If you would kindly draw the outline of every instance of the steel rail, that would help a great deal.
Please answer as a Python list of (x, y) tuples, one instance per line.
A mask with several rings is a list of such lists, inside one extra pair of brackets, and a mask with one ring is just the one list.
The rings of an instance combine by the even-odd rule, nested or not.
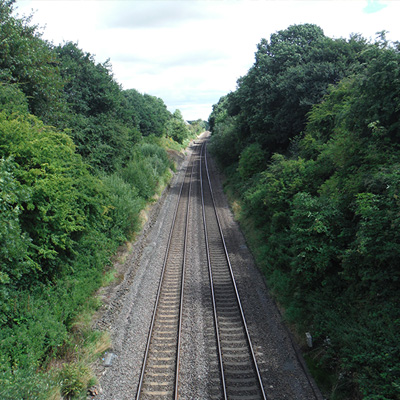
[[(204, 163), (207, 175), (207, 179), (210, 190), (212, 201), (218, 227), (223, 245), (226, 259), (229, 268), (230, 274), (241, 316), (246, 335), (247, 340), (259, 384), (263, 400), (268, 400), (267, 399), (263, 385), (261, 376), (253, 348), (248, 328), (240, 298), (228, 252), (220, 221), (217, 211), (214, 195), (212, 188), (207, 159), (206, 142), (204, 145)], [(220, 359), (222, 362), (222, 358), (220, 346), (218, 343), (219, 349)], [(216, 312), (215, 300), (213, 297), (213, 306)], [(209, 254), (207, 254), (209, 264), (209, 268), (211, 268), (210, 265)], [(203, 201), (203, 216), (204, 214), (204, 198)], [(225, 397), (226, 395), (226, 389), (224, 388)], [(221, 371), (223, 367), (221, 363)], [(211, 293), (214, 293), (213, 288)], [(217, 318), (215, 314), (214, 319)], [(203, 188), (202, 190), (202, 196), (203, 194)], [(203, 148), (202, 151), (203, 154)]]
[(177, 351), (176, 362), (175, 388), (174, 400), (178, 399), (179, 374), (181, 335), (182, 328), (183, 310), (184, 292), (184, 288), (186, 265), (186, 255), (187, 245), (188, 231), (189, 217), (191, 193), (193, 172), (195, 163), (193, 162), (188, 192), (188, 197), (186, 213), (185, 229), (182, 268), (182, 274), (181, 289), (180, 302), (179, 315), (178, 334)]
[(203, 187), (202, 170), (201, 166), (202, 164), (202, 158), (203, 152), (205, 148), (205, 141), (202, 146), (200, 160), (199, 159), (200, 167), (200, 184), (201, 190), (202, 210), (206, 252), (210, 283), (211, 291), (211, 295), (213, 308), (214, 324), (216, 337), (218, 356), (220, 368), (221, 376), (221, 381), (224, 399), (227, 400), (227, 393), (225, 377), (220, 339), (217, 314), (215, 297), (213, 279), (212, 274), (210, 253), (209, 246), (207, 227), (205, 208)]
[[(138, 400), (140, 399), (147, 362), (149, 354), (150, 345), (154, 327), (162, 287), (170, 250), (170, 247), (178, 211), (186, 179), (186, 175), (190, 166), (190, 162), (185, 170), (185, 174), (180, 189), (174, 213), (168, 238), (161, 274), (157, 291), (156, 298), (147, 340), (143, 361), (142, 367), (135, 399)], [(193, 173), (194, 163), (192, 163), (192, 167), (190, 179), (187, 212), (188, 212), (190, 196), (191, 182), (192, 181), (191, 177)], [(175, 399), (177, 399), (178, 375), (176, 372), (175, 381)], [(179, 315), (179, 337), (182, 324), (182, 313), (180, 308)], [(187, 237), (187, 233), (188, 215), (186, 215), (185, 242)], [(183, 292), (183, 282), (181, 282), (181, 296)], [(183, 250), (186, 252), (186, 242)], [(182, 268), (184, 273), (184, 263), (182, 263)], [(178, 371), (178, 364), (175, 370)], [(185, 254), (184, 256), (184, 262), (186, 259)], [(178, 340), (180, 346), (180, 337)], [(183, 304), (181, 298), (181, 306)]]

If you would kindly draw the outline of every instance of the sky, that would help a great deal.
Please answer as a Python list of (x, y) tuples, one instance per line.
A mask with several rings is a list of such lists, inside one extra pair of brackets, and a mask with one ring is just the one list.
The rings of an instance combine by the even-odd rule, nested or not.
[(104, 62), (110, 59), (115, 80), (125, 89), (133, 89), (161, 98), (171, 112), (178, 108), (186, 120), (208, 119), (213, 104), (217, 103), (220, 97), (236, 89), (237, 79), (246, 74), (253, 63), (257, 45), (264, 38), (269, 40), (271, 34), (295, 24), (312, 23), (321, 27), (326, 35), (333, 38), (349, 38), (352, 33), (357, 33), (368, 39), (375, 40), (377, 32), (388, 31), (387, 38), (393, 41), (400, 40), (400, 0), (173, 0), (15, 0), (15, 10), (20, 16), (33, 14), (32, 22), (39, 25), (43, 33), (43, 38), (57, 45), (70, 41), (75, 42), (83, 50), (94, 55), (97, 62)]

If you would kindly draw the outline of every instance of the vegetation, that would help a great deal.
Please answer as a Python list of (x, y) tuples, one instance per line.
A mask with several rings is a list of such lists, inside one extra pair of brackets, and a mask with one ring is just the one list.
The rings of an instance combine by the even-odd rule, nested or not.
[(110, 63), (97, 64), (92, 55), (83, 51), (70, 42), (55, 46), (43, 40), (37, 27), (30, 25), (30, 18), (13, 17), (13, 0), (0, 0), (0, 349), (0, 399), (41, 399), (77, 396), (84, 397), (87, 387), (94, 383), (89, 364), (107, 348), (107, 337), (90, 329), (90, 315), (100, 304), (91, 296), (106, 279), (105, 270), (112, 254), (140, 228), (140, 212), (170, 177), (173, 166), (167, 155), (166, 146), (174, 138), (182, 144), (199, 131), (199, 122), (186, 126), (178, 110), (172, 116), (161, 99), (132, 90), (123, 90), (113, 77)]
[(400, 361), (397, 349), (400, 338), (399, 290), (400, 286), (400, 200), (399, 196), (400, 124), (400, 43), (389, 43), (382, 32), (374, 44), (354, 35), (348, 40), (327, 38), (319, 27), (307, 24), (289, 28), (272, 35), (269, 41), (263, 39), (257, 49), (254, 65), (245, 76), (239, 79), (237, 90), (223, 97), (214, 107), (209, 121), (213, 133), (210, 147), (226, 173), (228, 190), (240, 203), (240, 220), (273, 292), (284, 308), (287, 320), (296, 326), (299, 334), (312, 333), (314, 346), (307, 356), (309, 363), (329, 399), (400, 399)]

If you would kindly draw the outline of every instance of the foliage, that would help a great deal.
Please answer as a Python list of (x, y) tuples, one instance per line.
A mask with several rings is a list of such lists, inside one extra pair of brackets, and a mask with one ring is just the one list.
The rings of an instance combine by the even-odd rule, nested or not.
[[(167, 124), (171, 117), (162, 99), (134, 92), (137, 103), (114, 80), (109, 62), (98, 64), (92, 55), (81, 50), (73, 42), (55, 47), (42, 40), (35, 26), (30, 26), (29, 18), (12, 17), (13, 1), (0, 0), (0, 315), (0, 395), (1, 399), (44, 398), (82, 395), (92, 379), (88, 369), (92, 359), (80, 356), (88, 341), (99, 333), (88, 329), (87, 340), (75, 341), (77, 334), (76, 317), (90, 303), (89, 298), (103, 282), (103, 272), (117, 246), (130, 239), (141, 226), (140, 212), (169, 178), (172, 165), (164, 148)], [(65, 367), (58, 373), (59, 361), (52, 363), (56, 357), (64, 358)], [(79, 357), (72, 353), (80, 349)]]
[(183, 143), (183, 141), (189, 137), (190, 131), (185, 122), (180, 111), (176, 110), (173, 114), (167, 126), (167, 135), (175, 141), (179, 143)]
[(135, 186), (127, 183), (119, 174), (115, 173), (111, 175), (106, 175), (101, 179), (108, 194), (108, 199), (109, 203), (107, 207), (106, 216), (113, 222), (110, 228), (109, 236), (121, 242), (125, 241), (133, 232), (137, 231), (140, 225), (139, 216), (140, 211), (143, 207), (143, 200), (138, 195), (138, 191)]
[[(315, 345), (310, 355), (321, 368), (331, 374), (327, 397), (334, 399), (400, 399), (397, 345), (400, 339), (398, 326), (400, 305), (397, 294), (400, 288), (399, 188), (399, 91), (400, 55), (398, 45), (387, 42), (382, 34), (376, 43), (371, 44), (356, 36), (347, 41), (327, 39), (317, 27), (307, 25), (288, 29), (271, 36), (270, 42), (262, 41), (258, 49), (255, 64), (246, 76), (240, 80), (238, 90), (220, 100), (209, 117), (213, 132), (211, 149), (228, 175), (229, 188), (240, 198), (242, 213), (240, 218), (255, 249), (255, 253), (273, 292), (285, 309), (285, 316), (303, 334), (307, 331), (312, 333)], [(262, 162), (262, 155), (269, 159), (269, 163)]]
[[(0, 251), (1, 262), (0, 303), (1, 314), (0, 340), (3, 359), (3, 379), (15, 383), (20, 371), (26, 371), (33, 365), (39, 368), (67, 339), (71, 322), (86, 298), (100, 285), (102, 269), (114, 249), (140, 227), (139, 214), (146, 201), (153, 196), (163, 176), (168, 174), (170, 163), (165, 151), (155, 143), (141, 143), (134, 148), (134, 155), (126, 168), (112, 175), (97, 178), (90, 174), (87, 166), (76, 152), (72, 141), (68, 136), (42, 124), (38, 119), (32, 116), (9, 116), (3, 112), (0, 116), (0, 147), (2, 158), (0, 163), (1, 211), (0, 218), (2, 247)], [(78, 391), (72, 383), (65, 386), (72, 391)], [(132, 169), (139, 173), (131, 174)]]
[(51, 398), (53, 386), (52, 383), (52, 378), (48, 374), (40, 373), (33, 366), (23, 370), (17, 370), (11, 371), (3, 369), (5, 368), (0, 369), (0, 383), (2, 384), (0, 388), (0, 395), (3, 400), (22, 400), (26, 399), (47, 400)]
[(88, 386), (88, 382), (91, 376), (91, 372), (86, 365), (75, 363), (76, 364), (71, 363), (64, 366), (61, 375), (62, 395), (68, 397), (80, 395), (84, 395)]
[(238, 171), (242, 179), (246, 179), (251, 177), (257, 173), (262, 171), (265, 166), (265, 156), (264, 152), (259, 144), (253, 143), (245, 148), (242, 152), (240, 156), (238, 167)]
[(245, 76), (239, 78), (237, 90), (222, 98), (210, 116), (209, 122), (212, 132), (220, 123), (218, 114), (226, 113), (231, 116), (236, 116), (236, 136), (233, 141), (239, 140), (239, 152), (249, 144), (257, 141), (270, 156), (275, 152), (286, 150), (291, 140), (305, 129), (308, 113), (313, 105), (318, 104), (326, 93), (330, 84), (334, 84), (357, 69), (364, 60), (363, 50), (367, 47), (365, 40), (355, 35), (349, 40), (327, 38), (319, 26), (308, 24), (291, 26), (285, 30), (272, 34), (270, 40), (262, 39), (258, 45), (254, 64)]
[(107, 60), (104, 64), (96, 63), (94, 57), (89, 53), (84, 52), (71, 42), (68, 42), (63, 45), (59, 45), (54, 49), (60, 61), (60, 70), (65, 82), (63, 90), (71, 112), (88, 116), (94, 116), (112, 111), (118, 106), (118, 97), (120, 93), (119, 85), (113, 80), (110, 63)]
[(196, 135), (196, 136), (200, 134), (208, 129), (208, 124), (207, 122), (200, 119), (193, 121), (188, 121), (189, 125), (190, 123), (189, 130), (191, 131), (191, 135)]
[(16, 18), (12, 16), (13, 6), (13, 1), (0, 0), (0, 82), (17, 83), (26, 96), (30, 112), (38, 116), (47, 123), (55, 123), (57, 114), (63, 111), (64, 105), (61, 93), (63, 83), (59, 72), (57, 59), (50, 44), (41, 39), (41, 34), (36, 26), (30, 25), (30, 18)]
[(236, 130), (236, 119), (227, 115), (226, 113), (222, 113), (223, 116), (219, 115), (219, 119), (221, 122), (216, 125), (210, 140), (209, 148), (217, 158), (219, 163), (223, 166), (226, 167), (234, 163), (238, 159), (240, 152), (239, 148), (240, 148), (237, 131)]
[(23, 114), (28, 114), (28, 102), (26, 97), (22, 91), (18, 88), (17, 84), (11, 84), (7, 82), (0, 82), (0, 110), (5, 111), (9, 113), (16, 112)]
[(128, 112), (124, 107), (124, 98), (120, 87), (113, 78), (109, 61), (102, 64), (95, 62), (94, 56), (79, 49), (75, 43), (67, 42), (62, 46), (58, 46), (54, 50), (59, 60), (60, 71), (64, 81), (63, 94), (68, 110), (57, 123), (58, 127), (65, 129), (73, 139), (78, 151), (88, 163), (97, 169), (108, 172), (112, 172), (129, 159), (130, 147), (139, 140), (137, 129), (126, 122), (129, 117)]
[(123, 92), (126, 102), (126, 106), (129, 113), (130, 122), (138, 129), (139, 129), (143, 136), (155, 135), (156, 136), (161, 137), (166, 134), (167, 124), (171, 117), (171, 115), (167, 109), (162, 99), (146, 94), (142, 95), (135, 89), (124, 90)]
[(150, 200), (155, 193), (156, 189), (160, 182), (160, 178), (165, 174), (170, 165), (166, 152), (155, 144), (143, 143), (136, 146), (133, 150), (133, 155), (131, 160), (121, 173), (124, 180), (129, 184), (133, 185), (137, 190), (139, 196), (146, 200)]
[[(96, 179), (91, 176), (79, 156), (75, 154), (73, 145), (71, 140), (67, 135), (58, 133), (47, 127), (34, 117), (6, 117), (3, 112), (0, 116), (0, 147), (3, 157), (13, 156), (16, 165), (15, 176), (19, 183), (25, 187), (30, 193), (30, 198), (18, 202), (16, 207), (24, 211), (19, 217), (22, 230), (31, 240), (28, 253), (29, 257), (40, 267), (40, 275), (51, 279), (57, 272), (69, 254), (74, 252), (76, 243), (82, 232), (88, 229), (88, 221), (95, 214), (97, 218), (101, 218), (100, 204), (95, 201), (98, 196), (97, 183)], [(29, 271), (30, 281), (34, 271)], [(14, 274), (19, 270), (14, 266)]]
[[(30, 192), (23, 187), (14, 177), (15, 167), (12, 158), (4, 159), (3, 157), (0, 161), (0, 197), (1, 201), (0, 206), (0, 240), (2, 244), (0, 251), (0, 263), (1, 267), (0, 274), (0, 283), (5, 291), (4, 284), (10, 284), (20, 279), (25, 273), (31, 273), (37, 268), (37, 264), (29, 257), (28, 252), (31, 242), (26, 232), (22, 232), (20, 224), (19, 218), (23, 210), (21, 204), (28, 202)], [(4, 313), (1, 317), (4, 318)]]

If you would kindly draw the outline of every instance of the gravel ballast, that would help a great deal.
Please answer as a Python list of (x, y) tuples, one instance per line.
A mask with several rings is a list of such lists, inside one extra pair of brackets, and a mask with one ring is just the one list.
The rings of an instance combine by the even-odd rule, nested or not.
[[(135, 398), (149, 328), (171, 223), (180, 187), (191, 152), (190, 148), (178, 167), (170, 186), (165, 190), (157, 203), (153, 205), (142, 233), (137, 239), (125, 261), (116, 265), (122, 280), (103, 289), (99, 293), (104, 303), (94, 323), (95, 328), (110, 331), (112, 346), (108, 353), (113, 354), (107, 365), (103, 362), (96, 366), (101, 390), (96, 399), (109, 400), (119, 400)], [(267, 396), (269, 400), (281, 399), (302, 400), (323, 399), (309, 375), (298, 351), (282, 321), (281, 315), (269, 294), (262, 275), (257, 269), (238, 226), (233, 217), (222, 189), (220, 178), (211, 162), (214, 194), (222, 227), (238, 287)], [(191, 228), (188, 233), (189, 242), (187, 259), (191, 261), (187, 267), (185, 282), (185, 306), (183, 314), (183, 333), (181, 345), (179, 399), (203, 399), (220, 398), (220, 394), (210, 393), (211, 383), (218, 379), (218, 368), (213, 343), (213, 332), (207, 321), (212, 310), (207, 288), (208, 282), (207, 262), (204, 252), (204, 239), (201, 229)], [(199, 193), (193, 193), (190, 208), (191, 218), (200, 218)]]

